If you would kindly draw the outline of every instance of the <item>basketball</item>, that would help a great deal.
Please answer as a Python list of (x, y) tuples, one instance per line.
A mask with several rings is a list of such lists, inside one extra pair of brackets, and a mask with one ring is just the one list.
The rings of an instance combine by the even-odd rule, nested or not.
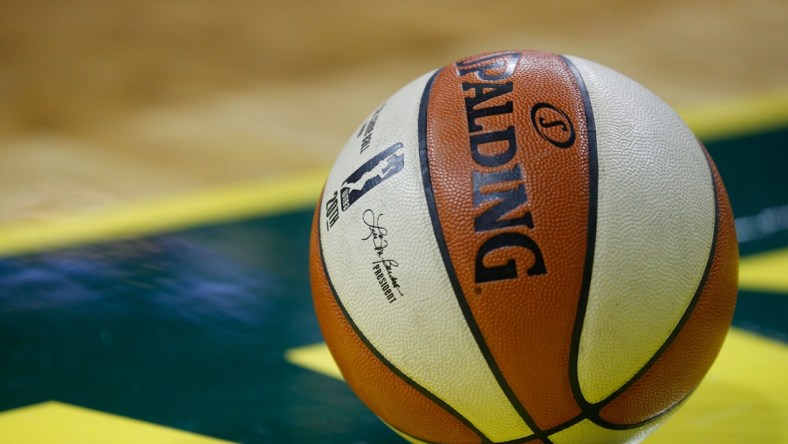
[(689, 398), (712, 364), (730, 327), (736, 299), (738, 255), (732, 211), (721, 178), (703, 145), (675, 112), (647, 89), (622, 74), (582, 58), (537, 51), (507, 51), (470, 57), (421, 76), (388, 98), (352, 133), (328, 176), (313, 219), (309, 263), (314, 306), (323, 335), (346, 381), (366, 406), (406, 440), (416, 443), (633, 443), (643, 440)]

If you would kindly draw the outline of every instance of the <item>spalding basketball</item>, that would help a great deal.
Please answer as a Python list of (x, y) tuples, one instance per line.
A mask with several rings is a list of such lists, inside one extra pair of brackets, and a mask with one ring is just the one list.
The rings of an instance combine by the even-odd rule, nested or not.
[(311, 238), (310, 265), (315, 309), (326, 341), (347, 382), (369, 408), (399, 434), (413, 443), (630, 443), (642, 440), (690, 396), (715, 359), (729, 327), (736, 298), (738, 253), (731, 210), (721, 179), (705, 149), (682, 121), (663, 101), (624, 75), (582, 58), (532, 51), (510, 51), (470, 57), (420, 77), (386, 100), (351, 136), (330, 173), (316, 211)]

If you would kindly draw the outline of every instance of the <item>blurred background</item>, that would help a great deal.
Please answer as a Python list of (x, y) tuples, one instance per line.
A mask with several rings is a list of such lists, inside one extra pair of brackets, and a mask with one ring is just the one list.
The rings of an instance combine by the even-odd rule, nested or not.
[(739, 304), (731, 333), (716, 366), (687, 404), (649, 443), (788, 443), (788, 301), (788, 4), (785, 0), (535, 1), (257, 1), (0, 0), (0, 442), (116, 442), (123, 435), (131, 442), (394, 443), (402, 442), (371, 414), (340, 380), (321, 338), (312, 309), (306, 267), (311, 210), (333, 159), (361, 121), (391, 94), (417, 76), (471, 54), (504, 49), (540, 49), (592, 59), (634, 78), (673, 106), (708, 147), (726, 183), (733, 204), (742, 255)]
[(638, 80), (680, 111), (758, 95), (767, 95), (788, 89), (788, 3), (781, 0), (672, 0), (656, 2), (619, 0), (526, 2), (502, 0), (490, 5), (464, 1), (218, 2), (197, 0), (160, 2), (75, 0), (68, 1), (0, 1), (0, 224), (50, 218), (64, 212), (103, 209), (128, 202), (178, 195), (212, 187), (289, 175), (295, 172), (327, 169), (357, 124), (385, 98), (418, 75), (473, 53), (503, 49), (541, 49), (593, 59)]

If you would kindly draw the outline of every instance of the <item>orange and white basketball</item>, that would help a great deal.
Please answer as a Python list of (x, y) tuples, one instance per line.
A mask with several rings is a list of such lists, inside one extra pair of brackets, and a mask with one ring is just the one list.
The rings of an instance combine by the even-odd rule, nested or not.
[(722, 182), (707, 152), (680, 118), (660, 99), (624, 75), (581, 58), (534, 51), (510, 51), (470, 57), (420, 77), (389, 98), (361, 125), (338, 156), (317, 206), (312, 233), (310, 265), (314, 303), (324, 337), (345, 379), (366, 405), (399, 434), (415, 443), (628, 443), (643, 440), (691, 394), (716, 358), (729, 326), (735, 305), (738, 255), (732, 213)]

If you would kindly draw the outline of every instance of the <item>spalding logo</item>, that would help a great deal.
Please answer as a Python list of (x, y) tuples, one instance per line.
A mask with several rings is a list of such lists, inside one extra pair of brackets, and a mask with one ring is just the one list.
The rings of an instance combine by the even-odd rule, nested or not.
[(576, 136), (574, 126), (566, 113), (553, 105), (546, 103), (538, 103), (532, 107), (530, 114), (533, 127), (541, 138), (559, 148), (569, 148), (574, 144)]
[[(474, 219), (474, 231), (479, 234), (494, 231), (477, 249), (475, 260), (475, 282), (480, 283), (518, 278), (517, 257), (512, 257), (500, 265), (488, 266), (483, 259), (494, 251), (507, 248), (522, 248), (530, 251), (535, 261), (526, 271), (528, 276), (547, 274), (543, 253), (534, 238), (523, 232), (523, 228), (534, 229), (534, 222), (530, 210), (520, 211), (528, 201), (524, 181), (523, 169), (519, 163), (512, 163), (518, 150), (516, 120), (513, 115), (513, 102), (509, 100), (514, 88), (513, 81), (506, 81), (513, 75), (521, 54), (514, 52), (506, 52), (463, 61), (456, 63), (457, 73), (461, 79), (468, 125), (470, 153), (475, 163), (484, 169), (472, 172), (474, 208), (486, 208)], [(563, 122), (550, 114), (534, 116), (543, 127), (560, 126)], [(556, 136), (545, 131), (549, 136), (556, 138), (558, 144), (565, 144), (570, 138)], [(500, 118), (484, 122), (482, 118), (494, 115)], [(498, 103), (507, 100), (501, 104), (491, 106), (490, 101), (497, 98)], [(521, 214), (512, 218), (511, 214), (516, 211)], [(498, 126), (492, 128), (492, 122), (496, 122)], [(542, 107), (547, 112), (551, 112), (546, 107)]]

